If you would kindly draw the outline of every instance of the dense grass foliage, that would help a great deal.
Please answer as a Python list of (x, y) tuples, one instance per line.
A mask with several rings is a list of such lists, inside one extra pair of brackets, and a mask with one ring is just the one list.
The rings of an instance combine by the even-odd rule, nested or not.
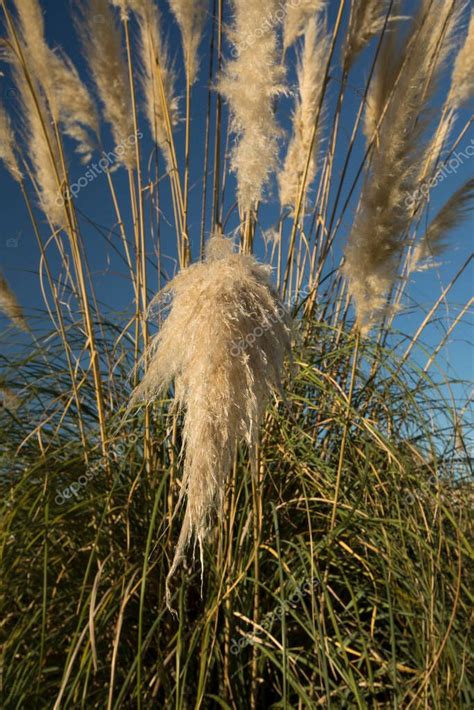
[[(335, 373), (349, 372), (354, 336), (321, 330), (296, 359), (291, 388), (267, 413), (254, 472), (245, 449), (237, 451), (224, 514), (207, 549), (202, 577), (199, 562), (190, 557), (171, 585), (177, 617), (169, 613), (164, 602), (164, 581), (174, 553), (180, 519), (171, 520), (175, 487), (171, 485), (179, 466), (179, 430), (165, 400), (153, 412), (153, 466), (147, 471), (143, 458), (143, 417), (131, 414), (124, 424), (118, 415), (108, 468), (102, 467), (99, 446), (86, 467), (72, 409), (58, 422), (51, 407), (51, 428), (57, 432), (43, 449), (40, 436), (27, 436), (45, 390), (61, 395), (61, 364), (46, 369), (38, 353), (9, 375), (11, 384), (31, 383), (14, 411), (4, 409), (1, 420), (3, 448), (2, 476), (8, 475), (2, 513), (3, 589), (3, 669), (2, 702), (3, 707), (171, 707), (248, 707), (253, 696), (258, 707), (469, 707), (472, 690), (469, 674), (469, 623), (472, 588), (472, 486), (461, 480), (469, 465), (462, 453), (452, 454), (450, 438), (434, 430), (424, 413), (431, 407), (447, 407), (429, 381), (406, 367), (400, 372), (386, 353), (363, 342), (358, 363), (373, 363), (376, 354), (380, 367), (373, 375), (357, 367), (351, 401), (334, 380)], [(91, 441), (97, 427), (92, 416), (86, 427)], [(20, 444), (15, 466), (11, 468), (12, 454)]]

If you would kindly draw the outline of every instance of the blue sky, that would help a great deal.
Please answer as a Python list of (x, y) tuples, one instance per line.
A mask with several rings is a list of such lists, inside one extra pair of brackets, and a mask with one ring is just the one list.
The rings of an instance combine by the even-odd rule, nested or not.
[[(132, 297), (125, 266), (117, 257), (110, 243), (117, 239), (116, 232), (109, 232), (115, 222), (105, 177), (101, 175), (81, 191), (77, 201), (83, 237), (97, 288), (98, 300), (107, 308), (118, 312), (131, 309)], [(39, 253), (20, 191), (4, 169), (0, 166), (0, 199), (2, 219), (0, 234), (0, 261), (4, 272), (35, 327), (41, 327), (44, 311), (38, 276)], [(405, 304), (413, 306), (396, 318), (395, 327), (407, 334), (413, 333), (434, 301), (472, 251), (474, 224), (472, 218), (466, 225), (451, 234), (449, 247), (439, 268), (415, 274), (407, 290)], [(209, 21), (201, 48), (201, 69), (193, 95), (192, 151), (189, 225), (193, 255), (198, 253), (201, 199), (201, 179), (204, 156), (204, 133), (207, 105), (207, 80), (209, 68)], [(47, 30), (47, 39), (51, 46), (61, 46), (77, 65), (83, 78), (87, 78), (87, 71), (79, 51), (79, 45), (71, 19), (71, 3), (42, 0)], [(463, 325), (459, 326), (444, 349), (442, 363), (447, 375), (472, 380), (474, 373), (471, 318), (468, 314)], [(474, 282), (472, 262), (450, 293), (448, 300), (438, 311), (439, 320), (427, 329), (424, 338), (428, 348), (435, 347), (446, 328), (472, 294)], [(373, 45), (358, 61), (350, 77), (336, 160), (342, 163), (352, 127), (352, 118), (359, 102), (373, 52)], [(447, 198), (474, 173), (474, 159), (466, 158), (451, 174), (447, 175), (433, 193), (430, 213), (434, 214)], [(163, 22), (178, 71), (178, 94), (184, 95), (179, 33), (163, 1)], [(163, 266), (169, 277), (176, 269), (174, 231), (164, 220), (162, 235)], [(6, 76), (0, 77), (0, 98), (16, 122), (18, 118), (15, 90), (8, 77), (8, 68), (3, 66)], [(279, 218), (274, 189), (273, 196), (261, 212), (261, 223), (268, 228)], [(342, 223), (334, 258), (339, 256), (351, 225), (354, 206), (350, 206)], [(292, 99), (284, 98), (280, 103), (278, 116), (283, 126), (288, 128)], [(122, 169), (114, 173), (119, 195), (128, 204), (126, 174)], [(155, 256), (150, 244), (149, 289), (156, 290), (158, 279)], [(153, 147), (142, 115), (143, 138), (141, 144), (145, 164)], [(69, 164), (72, 182), (77, 180), (86, 170), (69, 152)], [(357, 144), (346, 188), (350, 185), (363, 152), (362, 138)], [(473, 128), (467, 131), (456, 151), (462, 155), (468, 145), (474, 144)], [(233, 175), (227, 175), (225, 213), (233, 201)], [(171, 219), (168, 188), (163, 186), (162, 202), (165, 213)], [(178, 157), (183, 155), (184, 126), (177, 130)], [(334, 99), (340, 77), (335, 73), (331, 78), (333, 87), (330, 96)], [(469, 110), (460, 112), (457, 127), (461, 127), (469, 118)], [(332, 1), (329, 5), (329, 24), (333, 21), (338, 4)], [(103, 142), (108, 149), (113, 147), (109, 133), (105, 132)], [(53, 272), (59, 263), (53, 249), (50, 253)], [(47, 232), (42, 215), (37, 212), (45, 237)], [(287, 77), (290, 88), (295, 76), (291, 69)], [(236, 217), (229, 220), (229, 229), (237, 225)], [(258, 243), (256, 252), (263, 256), (262, 244)], [(420, 363), (427, 357), (419, 353)], [(130, 216), (126, 209), (126, 219), (130, 224)]]

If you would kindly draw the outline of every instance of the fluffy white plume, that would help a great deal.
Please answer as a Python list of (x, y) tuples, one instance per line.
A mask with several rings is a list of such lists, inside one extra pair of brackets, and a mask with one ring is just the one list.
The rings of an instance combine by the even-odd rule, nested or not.
[(88, 0), (77, 25), (83, 41), (85, 53), (102, 105), (104, 117), (111, 127), (117, 154), (117, 161), (132, 170), (136, 164), (136, 156), (134, 142), (136, 138), (134, 128), (130, 89), (127, 67), (124, 58), (120, 30), (113, 12), (107, 0)]
[(20, 23), (20, 34), (29, 72), (34, 77), (46, 100), (53, 119), (62, 126), (64, 133), (73, 139), (77, 144), (77, 151), (86, 163), (91, 157), (92, 151), (96, 145), (95, 137), (98, 132), (98, 118), (96, 108), (89, 92), (81, 80), (76, 69), (67, 56), (51, 51), (45, 40), (43, 15), (37, 0), (14, 0)]
[(283, 27), (283, 47), (286, 49), (291, 46), (304, 31), (309, 21), (317, 16), (325, 8), (326, 0), (300, 0), (298, 4), (287, 3), (286, 10), (286, 14)]
[(14, 149), (15, 141), (9, 117), (2, 105), (0, 105), (0, 162), (1, 160), (15, 181), (21, 181), (22, 175)]
[(186, 70), (188, 76), (191, 83), (193, 83), (196, 77), (198, 68), (198, 49), (203, 30), (209, 3), (208, 0), (169, 0), (170, 7), (175, 16), (181, 30), (183, 50)]
[(11, 290), (4, 276), (0, 272), (0, 310), (19, 328), (25, 331), (29, 331), (29, 328), (23, 314), (20, 306), (14, 294)]
[(304, 48), (297, 67), (298, 89), (298, 96), (293, 116), (293, 125), (292, 134), (283, 168), (278, 177), (280, 201), (282, 206), (295, 205), (309, 155), (310, 162), (305, 186), (309, 187), (316, 174), (317, 165), (316, 160), (321, 140), (322, 110), (320, 113), (313, 144), (311, 144), (323, 90), (324, 64), (329, 44), (329, 38), (325, 31), (322, 23), (313, 18), (309, 22), (305, 31)]
[(51, 53), (51, 66), (54, 83), (54, 93), (59, 112), (59, 118), (64, 133), (74, 140), (77, 144), (76, 151), (81, 157), (83, 163), (89, 162), (92, 157), (92, 152), (97, 144), (95, 139), (99, 131), (99, 121), (95, 105), (89, 92), (81, 80), (75, 67), (68, 58)]
[(409, 265), (410, 271), (423, 270), (433, 265), (433, 260), (445, 250), (447, 245), (446, 240), (450, 232), (464, 223), (471, 213), (474, 194), (474, 179), (471, 179), (455, 192), (438, 212), (430, 223), (425, 233), (414, 249)]
[(215, 237), (209, 241), (206, 261), (192, 265), (177, 275), (165, 290), (173, 295), (172, 309), (152, 345), (147, 371), (132, 400), (152, 401), (173, 381), (176, 408), (184, 412), (183, 436), (185, 451), (184, 471), (180, 499), (187, 497), (186, 511), (173, 562), (168, 579), (177, 567), (191, 538), (196, 536), (202, 552), (202, 544), (214, 521), (215, 515), (221, 513), (226, 481), (237, 442), (242, 439), (253, 445), (256, 440), (260, 419), (271, 391), (278, 388), (285, 354), (290, 352), (289, 324), (288, 318), (269, 282), (269, 267), (259, 265), (252, 256), (233, 253), (231, 242), (221, 237)]
[(370, 170), (361, 194), (360, 206), (354, 221), (346, 248), (344, 270), (349, 282), (349, 290), (354, 301), (359, 325), (366, 331), (385, 309), (387, 295), (396, 278), (403, 250), (407, 243), (409, 228), (413, 212), (411, 197), (417, 191), (420, 165), (426, 165), (426, 151), (432, 149), (432, 143), (426, 136), (429, 102), (446, 59), (459, 18), (458, 12), (452, 12), (452, 0), (424, 0), (410, 32), (400, 42), (398, 77), (388, 76), (379, 70), (376, 80), (384, 85), (378, 96), (387, 96), (387, 111), (383, 114), (385, 99), (379, 103), (376, 115), (383, 118), (374, 148)]
[(66, 183), (66, 177), (63, 173), (56, 137), (53, 130), (51, 116), (46, 100), (40, 88), (33, 77), (30, 84), (26, 81), (23, 69), (19, 62), (15, 59), (16, 55), (12, 55), (11, 59), (14, 79), (19, 93), (24, 124), (24, 133), (27, 150), (28, 160), (32, 168), (41, 209), (49, 221), (56, 226), (63, 226), (65, 218), (64, 202), (61, 190), (61, 184)]
[(474, 94), (474, 11), (470, 19), (467, 35), (463, 46), (456, 57), (451, 82), (451, 88), (448, 102), (452, 108), (457, 108), (468, 102)]
[(347, 38), (345, 48), (345, 61), (347, 68), (351, 65), (359, 54), (365, 47), (371, 39), (377, 35), (382, 29), (384, 24), (386, 14), (389, 4), (388, 0), (352, 0)]
[(234, 24), (229, 34), (233, 45), (232, 54), (234, 59), (228, 61), (218, 85), (220, 92), (228, 102), (231, 114), (231, 129), (237, 135), (231, 158), (231, 166), (237, 177), (237, 188), (239, 207), (243, 213), (250, 211), (262, 197), (264, 187), (276, 165), (280, 132), (274, 113), (273, 106), (275, 97), (283, 91), (284, 70), (277, 61), (277, 35), (269, 20), (278, 8), (277, 0), (260, 0), (250, 3), (245, 0), (234, 0)]
[[(162, 40), (160, 30), (161, 20), (159, 11), (156, 5), (149, 0), (140, 0), (134, 5), (138, 14), (139, 30), (139, 39), (140, 73), (145, 105), (146, 114), (153, 138), (164, 154), (169, 170), (171, 168), (169, 136), (166, 125), (166, 113), (169, 117), (170, 127), (176, 124), (178, 120), (178, 101), (174, 89), (174, 73), (170, 63), (167, 50)], [(161, 83), (158, 75), (159, 71), (161, 76)]]

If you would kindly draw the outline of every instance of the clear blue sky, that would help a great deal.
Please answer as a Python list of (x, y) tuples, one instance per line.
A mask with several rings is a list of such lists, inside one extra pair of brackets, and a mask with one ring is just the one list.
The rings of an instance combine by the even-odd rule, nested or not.
[[(0, 166), (0, 199), (2, 219), (0, 234), (0, 258), (3, 270), (30, 318), (39, 327), (44, 308), (39, 286), (38, 271), (39, 254), (20, 190)], [(121, 311), (130, 308), (132, 296), (125, 267), (116, 257), (110, 246), (92, 223), (102, 225), (112, 241), (118, 238), (108, 232), (115, 222), (105, 177), (101, 176), (80, 192), (77, 203), (81, 219), (82, 231), (96, 283), (99, 301), (114, 310)], [(414, 275), (407, 291), (408, 298), (416, 307), (396, 319), (394, 326), (407, 333), (413, 333), (434, 301), (472, 251), (474, 224), (472, 218), (468, 224), (451, 235), (449, 247), (439, 268)], [(204, 154), (204, 129), (207, 105), (208, 45), (207, 35), (201, 47), (201, 70), (193, 95), (193, 126), (190, 217), (189, 224), (194, 256), (198, 250), (200, 225), (201, 179)], [(79, 46), (71, 20), (71, 3), (42, 0), (50, 46), (62, 46), (78, 67), (83, 77), (87, 77), (87, 71), (78, 50)], [(447, 374), (472, 380), (474, 372), (471, 318), (468, 314), (464, 323), (456, 330), (443, 354)], [(474, 273), (471, 265), (450, 293), (448, 303), (437, 312), (444, 320), (429, 327), (423, 340), (434, 347), (445, 329), (473, 293)], [(351, 74), (338, 154), (340, 162), (345, 153), (343, 142), (348, 139), (352, 124), (346, 119), (357, 107), (368, 71), (369, 51), (362, 56)], [(456, 172), (446, 178), (433, 194), (432, 213), (474, 172), (474, 157), (462, 164)], [(179, 35), (166, 6), (162, 1), (163, 21), (169, 40), (171, 54), (176, 57), (178, 72), (178, 94), (184, 95)], [(16, 121), (16, 93), (8, 77), (8, 68), (3, 66), (6, 76), (0, 78), (0, 95), (3, 103)], [(164, 261), (164, 266), (171, 276), (175, 267), (174, 229), (164, 227), (162, 237), (163, 253), (171, 258)], [(271, 199), (261, 212), (262, 223), (269, 226), (277, 220), (277, 204)], [(339, 251), (344, 242), (350, 227), (353, 210), (349, 210), (340, 230)], [(287, 127), (291, 103), (289, 98), (281, 102), (279, 114), (282, 124)], [(70, 157), (71, 180), (76, 180), (85, 170), (74, 158), (71, 150)], [(153, 290), (157, 282), (154, 253), (150, 252), (149, 284)], [(120, 194), (126, 194), (126, 177), (122, 169), (114, 175)], [(147, 158), (153, 148), (147, 130), (142, 142), (143, 155)], [(459, 154), (474, 139), (474, 132), (470, 130), (457, 148)], [(233, 203), (233, 177), (228, 178), (226, 209)], [(182, 156), (184, 132), (183, 125), (177, 132), (178, 152)], [(363, 149), (362, 140), (356, 149), (353, 170), (358, 165)], [(459, 115), (459, 127), (470, 117), (467, 109)], [(339, 3), (330, 2), (329, 23)], [(171, 214), (165, 189), (163, 196), (164, 209)], [(333, 79), (333, 96), (340, 76), (334, 75)], [(113, 147), (109, 135), (105, 132), (104, 143)], [(51, 249), (52, 267), (58, 262)], [(44, 223), (42, 215), (38, 212), (39, 222)], [(235, 219), (230, 222), (232, 229), (236, 224)], [(289, 73), (290, 84), (295, 74)]]

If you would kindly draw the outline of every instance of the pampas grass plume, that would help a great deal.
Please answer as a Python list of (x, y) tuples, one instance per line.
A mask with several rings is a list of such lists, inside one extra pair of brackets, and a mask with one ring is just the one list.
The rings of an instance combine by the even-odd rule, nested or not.
[(22, 178), (22, 174), (14, 151), (15, 140), (9, 117), (4, 107), (0, 104), (0, 159), (4, 164), (6, 168), (15, 181), (19, 182)]
[(152, 345), (146, 373), (132, 400), (149, 402), (160, 395), (170, 383), (174, 382), (175, 408), (184, 413), (183, 435), (185, 451), (184, 470), (180, 499), (187, 498), (185, 514), (168, 580), (176, 569), (191, 538), (195, 537), (199, 542), (202, 561), (202, 544), (213, 524), (215, 515), (221, 513), (226, 480), (237, 443), (243, 439), (251, 446), (256, 442), (259, 422), (271, 391), (279, 388), (284, 357), (290, 350), (290, 335), (288, 318), (269, 282), (269, 267), (260, 265), (251, 255), (233, 253), (231, 242), (221, 237), (213, 237), (208, 244), (206, 261), (191, 266), (177, 275), (165, 290), (173, 295), (172, 309)]
[(318, 16), (324, 9), (326, 5), (326, 0), (301, 0), (297, 5), (287, 4), (286, 10), (286, 14), (283, 27), (283, 46), (285, 50), (290, 47), (305, 30), (308, 22)]
[[(170, 140), (166, 126), (166, 112), (173, 127), (179, 120), (178, 103), (174, 88), (174, 72), (170, 62), (166, 46), (161, 38), (161, 17), (157, 6), (150, 0), (136, 0), (134, 6), (138, 17), (139, 29), (138, 48), (140, 60), (140, 76), (145, 105), (145, 111), (151, 133), (155, 142), (160, 148), (165, 158), (169, 171), (172, 167), (170, 148)], [(161, 74), (161, 78), (166, 105), (163, 104), (163, 96), (161, 91), (157, 74), (158, 70)]]
[(29, 328), (20, 306), (13, 292), (10, 288), (4, 276), (0, 272), (0, 310), (20, 329), (26, 332), (29, 332)]
[(35, 79), (36, 84), (41, 90), (53, 119), (62, 125), (64, 133), (73, 139), (77, 144), (77, 152), (81, 155), (83, 162), (88, 162), (96, 145), (99, 122), (96, 108), (91, 96), (70, 59), (62, 53), (54, 53), (45, 42), (44, 23), (41, 9), (37, 0), (15, 0), (20, 26), (20, 31), (23, 49), (28, 65), (27, 69)]
[(65, 220), (64, 201), (61, 191), (60, 186), (63, 177), (61, 173), (61, 162), (57, 142), (51, 124), (51, 116), (45, 99), (35, 81), (31, 86), (26, 80), (23, 69), (19, 63), (12, 59), (13, 75), (16, 86), (18, 90), (23, 116), (25, 120), (24, 132), (26, 144), (28, 148), (28, 158), (33, 171), (40, 208), (52, 225), (62, 226)]
[[(283, 90), (284, 69), (277, 62), (277, 37), (275, 29), (269, 26), (268, 18), (279, 8), (276, 0), (256, 0), (250, 4), (245, 0), (234, 0), (234, 22), (229, 34), (233, 45), (233, 59), (228, 61), (218, 84), (218, 88), (229, 104), (231, 116), (231, 128), (236, 137), (231, 157), (231, 166), (237, 177), (237, 196), (241, 213), (248, 213), (262, 197), (264, 188), (277, 163), (278, 140), (281, 133), (274, 114), (274, 100)], [(260, 37), (255, 38), (255, 30), (260, 28)]]
[[(349, 282), (349, 291), (354, 301), (358, 323), (363, 331), (369, 329), (382, 314), (386, 306), (388, 292), (395, 280), (400, 259), (407, 242), (412, 215), (411, 203), (407, 198), (416, 193), (419, 183), (420, 166), (426, 165), (427, 153), (432, 151), (432, 142), (426, 140), (426, 126), (430, 99), (437, 86), (437, 80), (444, 65), (459, 18), (459, 12), (453, 12), (450, 0), (424, 0), (409, 32), (403, 43), (400, 37), (401, 54), (407, 59), (400, 63), (396, 84), (382, 91), (390, 100), (379, 129), (369, 173), (362, 191), (360, 205), (351, 230), (345, 252), (344, 272)], [(387, 78), (379, 73), (378, 81), (385, 82)]]
[(388, 0), (352, 0), (351, 5), (350, 17), (345, 50), (345, 61), (346, 67), (350, 67), (360, 53), (366, 46), (372, 38), (376, 36), (382, 30), (387, 10), (389, 4)]
[(452, 195), (434, 217), (422, 238), (416, 246), (410, 260), (410, 271), (423, 270), (433, 265), (433, 259), (441, 254), (446, 249), (446, 238), (450, 231), (460, 226), (468, 217), (472, 209), (472, 203), (474, 196), (474, 178), (467, 182)]
[(208, 0), (169, 0), (170, 7), (175, 16), (181, 31), (184, 57), (187, 76), (191, 85), (195, 80), (198, 69), (198, 49), (204, 26), (208, 4)]
[(321, 128), (322, 121), (320, 112), (318, 124), (313, 144), (312, 139), (324, 86), (323, 81), (324, 75), (323, 66), (329, 44), (329, 39), (324, 30), (322, 23), (314, 18), (308, 22), (304, 37), (304, 48), (297, 67), (298, 89), (298, 96), (294, 113), (292, 135), (288, 148), (283, 168), (278, 177), (280, 201), (282, 206), (295, 205), (308, 157), (311, 152), (306, 184), (310, 185), (316, 174), (316, 158), (320, 144)]
[(117, 151), (117, 163), (121, 163), (128, 169), (133, 169), (136, 164), (136, 155), (134, 145), (130, 139), (135, 135), (134, 128), (130, 88), (127, 69), (123, 53), (120, 29), (116, 21), (114, 13), (106, 0), (88, 0), (87, 4), (81, 9), (80, 18), (77, 24), (84, 46), (84, 52), (101, 101), (105, 120), (110, 124), (116, 148), (120, 146), (121, 150)]
[(452, 108), (457, 108), (468, 102), (474, 94), (474, 12), (472, 12), (469, 24), (467, 35), (464, 43), (456, 58), (452, 75), (450, 95), (448, 101)]

